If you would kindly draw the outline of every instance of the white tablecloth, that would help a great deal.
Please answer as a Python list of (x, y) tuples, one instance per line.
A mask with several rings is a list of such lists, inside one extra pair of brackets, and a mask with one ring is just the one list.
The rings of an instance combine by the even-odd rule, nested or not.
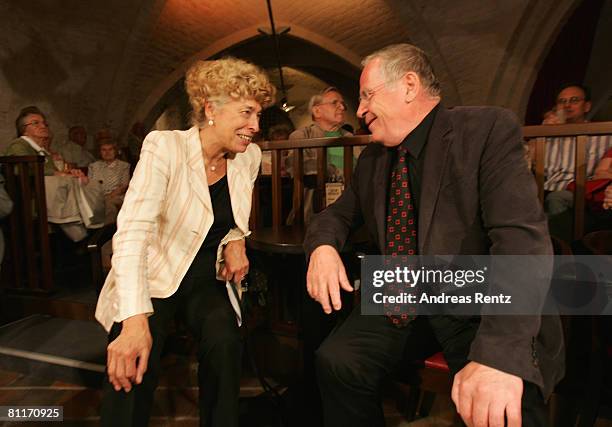
[(81, 184), (78, 178), (73, 177), (55, 176), (45, 176), (45, 187), (48, 221), (57, 224), (82, 223), (85, 227), (90, 229), (101, 228), (104, 224), (105, 213), (104, 204), (104, 198), (100, 184), (92, 181), (85, 185)]

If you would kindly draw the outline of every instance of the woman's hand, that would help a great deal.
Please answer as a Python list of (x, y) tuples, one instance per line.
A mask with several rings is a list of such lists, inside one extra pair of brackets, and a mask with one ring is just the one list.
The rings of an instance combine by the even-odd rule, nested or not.
[(82, 185), (87, 185), (89, 182), (89, 178), (79, 169), (72, 168), (74, 169), (70, 169), (70, 173), (73, 177), (77, 178)]
[(69, 174), (77, 178), (81, 178), (85, 176), (86, 176), (80, 169), (74, 168), (72, 168), (68, 170)]
[(228, 242), (223, 249), (223, 253), (224, 265), (221, 271), (221, 276), (225, 279), (237, 283), (241, 282), (248, 272), (249, 264), (246, 254), (245, 241), (242, 239)]
[(131, 391), (133, 383), (140, 384), (147, 369), (148, 360), (152, 345), (152, 339), (149, 328), (148, 319), (146, 314), (139, 314), (126, 319), (122, 323), (122, 330), (118, 337), (109, 344), (107, 348), (107, 368), (109, 380), (113, 385), (116, 391), (123, 389), (127, 392)]

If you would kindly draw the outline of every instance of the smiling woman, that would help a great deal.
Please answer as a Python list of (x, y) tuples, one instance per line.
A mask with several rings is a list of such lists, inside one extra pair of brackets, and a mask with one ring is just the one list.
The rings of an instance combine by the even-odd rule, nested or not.
[(200, 410), (203, 424), (213, 426), (238, 426), (238, 400), (241, 365), (240, 308), (233, 295), (239, 294), (240, 284), (248, 271), (244, 237), (249, 234), (248, 223), (253, 185), (260, 166), (261, 150), (250, 142), (259, 130), (259, 116), (262, 109), (273, 102), (275, 90), (262, 70), (242, 60), (228, 58), (214, 61), (198, 61), (186, 72), (186, 88), (192, 108), (193, 127), (189, 130), (152, 132), (144, 141), (139, 161), (117, 220), (117, 232), (113, 240), (112, 267), (98, 301), (96, 317), (110, 333), (107, 363), (108, 382), (105, 387), (101, 417), (103, 425), (146, 425), (150, 416), (164, 341), (175, 315), (180, 315), (198, 343)]
[(272, 103), (275, 91), (265, 74), (261, 73), (257, 67), (244, 61), (232, 58), (216, 61), (197, 61), (186, 73), (185, 85), (192, 108), (192, 123), (200, 128), (200, 136), (209, 184), (217, 182), (225, 173), (227, 155), (245, 152), (254, 135), (259, 131), (259, 122), (262, 106), (267, 107)]

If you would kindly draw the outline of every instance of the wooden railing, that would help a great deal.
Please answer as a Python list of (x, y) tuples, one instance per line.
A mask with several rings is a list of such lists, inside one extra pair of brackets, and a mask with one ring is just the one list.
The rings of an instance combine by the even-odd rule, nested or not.
[(546, 142), (555, 143), (555, 139), (547, 141), (547, 138), (562, 137), (575, 137), (575, 177), (576, 187), (574, 197), (574, 226), (573, 235), (574, 239), (581, 239), (584, 234), (585, 222), (585, 183), (587, 179), (587, 170), (586, 154), (589, 136), (602, 135), (612, 135), (612, 122), (600, 122), (595, 123), (529, 126), (523, 127), (523, 135), (525, 139), (535, 141), (534, 159), (535, 163), (534, 170), (540, 200), (543, 202), (544, 197), (545, 165)]
[[(303, 150), (307, 148), (317, 149), (316, 201), (315, 206), (319, 208), (325, 207), (323, 202), (326, 174), (327, 149), (331, 147), (344, 147), (344, 177), (345, 185), (350, 182), (353, 168), (353, 147), (365, 145), (370, 142), (370, 135), (363, 136), (272, 141), (259, 142), (261, 150), (271, 152), (271, 189), (272, 195), (270, 208), (272, 212), (272, 226), (277, 227), (282, 223), (281, 159), (283, 150), (293, 150), (293, 205), (297, 224), (303, 223), (304, 186), (303, 167)], [(576, 137), (575, 175), (576, 187), (574, 209), (574, 227), (573, 234), (575, 239), (579, 239), (584, 235), (585, 212), (586, 152), (588, 144), (588, 137), (596, 135), (612, 135), (612, 122), (557, 125), (526, 126), (522, 128), (524, 138), (535, 142), (534, 172), (540, 201), (543, 202), (544, 196), (545, 167), (544, 163), (547, 143), (555, 143), (553, 137)], [(251, 228), (255, 229), (261, 226), (261, 219), (259, 215), (259, 193), (255, 190), (253, 214), (251, 218)]]
[(6, 182), (6, 190), (14, 203), (13, 210), (8, 219), (7, 251), (2, 270), (5, 289), (35, 292), (50, 292), (53, 286), (51, 254), (50, 249), (44, 178), (44, 164), (45, 158), (41, 156), (6, 156), (0, 158), (0, 162)]
[[(281, 225), (283, 220), (282, 216), (281, 165), (283, 150), (293, 150), (293, 158), (292, 173), (293, 179), (293, 209), (295, 213), (295, 224), (303, 224), (304, 188), (303, 157), (303, 149), (312, 148), (316, 150), (317, 158), (315, 209), (320, 211), (324, 206), (324, 193), (327, 171), (327, 149), (333, 147), (344, 147), (344, 157), (343, 174), (345, 186), (349, 183), (353, 172), (353, 147), (367, 145), (370, 141), (370, 135), (366, 136), (286, 140), (276, 141), (266, 141), (258, 143), (262, 151), (271, 153), (272, 165), (271, 169), (272, 213), (272, 226), (277, 227)], [(259, 216), (259, 192), (257, 186), (254, 192), (254, 200), (251, 218), (251, 228), (255, 229), (261, 227), (261, 220)]]

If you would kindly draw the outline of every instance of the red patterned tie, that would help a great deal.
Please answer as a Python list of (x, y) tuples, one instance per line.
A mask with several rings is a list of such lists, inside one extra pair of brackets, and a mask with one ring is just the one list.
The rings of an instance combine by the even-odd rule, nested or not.
[[(386, 255), (392, 257), (389, 261), (389, 267), (393, 269), (407, 266), (407, 256), (416, 255), (417, 245), (417, 238), (416, 217), (409, 183), (408, 162), (408, 153), (406, 148), (399, 146), (397, 154), (397, 162), (390, 179), (388, 210), (387, 215), (386, 246)], [(414, 318), (414, 308), (397, 304), (385, 304), (385, 313), (396, 326), (403, 327)], [(409, 287), (401, 283), (388, 284), (387, 295), (398, 295), (403, 291), (410, 291)]]

